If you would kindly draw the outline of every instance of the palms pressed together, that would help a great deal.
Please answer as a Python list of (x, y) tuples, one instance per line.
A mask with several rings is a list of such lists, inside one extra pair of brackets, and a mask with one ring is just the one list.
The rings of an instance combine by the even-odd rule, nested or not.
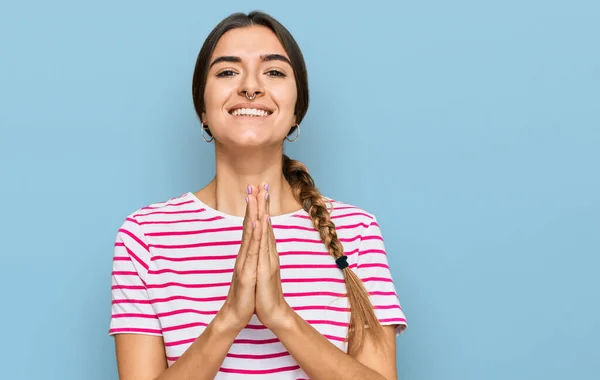
[(292, 310), (284, 298), (281, 283), (279, 257), (276, 247), (276, 242), (272, 226), (270, 222), (268, 185), (264, 183), (258, 187), (248, 186), (247, 205), (241, 247), (237, 257), (229, 293), (222, 310), (233, 317), (232, 323), (239, 329), (245, 327), (255, 312), (262, 324), (271, 329), (284, 322)]

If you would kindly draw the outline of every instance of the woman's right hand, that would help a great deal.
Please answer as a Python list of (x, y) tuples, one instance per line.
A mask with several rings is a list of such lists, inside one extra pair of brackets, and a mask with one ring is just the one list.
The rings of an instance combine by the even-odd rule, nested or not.
[(250, 186), (250, 193), (247, 197), (247, 204), (246, 211), (243, 223), (243, 230), (241, 246), (236, 259), (234, 270), (228, 295), (224, 305), (218, 313), (218, 317), (225, 323), (226, 328), (239, 332), (248, 324), (255, 311), (255, 293), (257, 276), (258, 256), (261, 237), (261, 228), (258, 218), (258, 208), (256, 195), (258, 192), (256, 187)]

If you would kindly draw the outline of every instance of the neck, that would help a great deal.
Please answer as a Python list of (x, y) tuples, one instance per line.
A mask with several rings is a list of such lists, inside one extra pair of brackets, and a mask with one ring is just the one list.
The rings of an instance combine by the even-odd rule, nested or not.
[(261, 182), (267, 182), (269, 187), (270, 211), (273, 216), (289, 213), (301, 208), (294, 198), (290, 188), (282, 173), (282, 146), (275, 149), (263, 148), (259, 150), (250, 150), (243, 152), (238, 149), (234, 152), (229, 151), (223, 146), (215, 145), (216, 159), (216, 174), (212, 181), (195, 195), (210, 207), (229, 215), (244, 216), (246, 208), (247, 185), (254, 185), (257, 189)]

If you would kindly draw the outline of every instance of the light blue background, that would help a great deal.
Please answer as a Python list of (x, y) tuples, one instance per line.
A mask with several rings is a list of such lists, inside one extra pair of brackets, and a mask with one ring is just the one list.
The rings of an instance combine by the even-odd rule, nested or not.
[(299, 141), (288, 146), (288, 153), (306, 163), (323, 193), (374, 212), (381, 223), (398, 289), (410, 326), (398, 342), (399, 376), (409, 380), (600, 379), (600, 48), (600, 4), (596, 1), (434, 1), (302, 2), (264, 1), (92, 2), (58, 1), (1, 1), (0, 16), (1, 234), (2, 343), (0, 347), (1, 379), (117, 379), (113, 342), (107, 333), (110, 311), (110, 278), (112, 247), (116, 231), (125, 216), (136, 208), (202, 187), (213, 175), (212, 145), (204, 144), (191, 102), (191, 76), (198, 50), (211, 28), (228, 13), (258, 8), (273, 14), (290, 29), (303, 49), (309, 69), (311, 104)]

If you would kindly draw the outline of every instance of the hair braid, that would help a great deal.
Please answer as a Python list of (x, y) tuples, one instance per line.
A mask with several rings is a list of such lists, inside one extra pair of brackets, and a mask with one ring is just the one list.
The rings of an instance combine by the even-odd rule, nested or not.
[[(302, 204), (304, 209), (309, 215), (315, 228), (319, 233), (322, 241), (332, 256), (336, 259), (344, 255), (344, 249), (337, 235), (336, 228), (330, 217), (330, 213), (323, 197), (316, 187), (305, 165), (283, 154), (283, 173), (290, 186), (297, 201)], [(347, 341), (352, 341), (348, 352), (353, 355), (360, 350), (364, 342), (365, 334), (369, 334), (375, 344), (380, 343), (383, 331), (381, 325), (376, 317), (367, 292), (361, 280), (348, 266), (343, 271), (351, 312)]]

